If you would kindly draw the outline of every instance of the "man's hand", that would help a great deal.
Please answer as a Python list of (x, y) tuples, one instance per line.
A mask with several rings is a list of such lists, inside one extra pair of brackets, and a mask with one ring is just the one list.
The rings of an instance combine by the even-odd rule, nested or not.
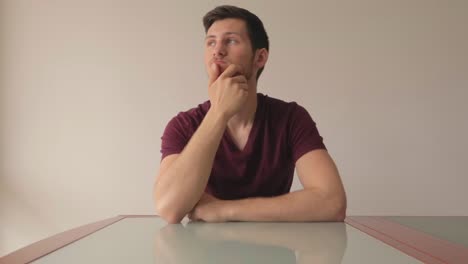
[(220, 114), (224, 115), (228, 120), (237, 113), (238, 113), (245, 104), (248, 96), (248, 89), (247, 80), (243, 74), (241, 66), (230, 64), (223, 73), (220, 73), (219, 65), (213, 63), (208, 70), (209, 74), (209, 82), (208, 87), (212, 109)]
[(217, 222), (224, 222), (228, 221), (227, 206), (227, 201), (220, 200), (209, 194), (204, 193), (199, 201), (188, 215), (189, 219), (194, 221)]

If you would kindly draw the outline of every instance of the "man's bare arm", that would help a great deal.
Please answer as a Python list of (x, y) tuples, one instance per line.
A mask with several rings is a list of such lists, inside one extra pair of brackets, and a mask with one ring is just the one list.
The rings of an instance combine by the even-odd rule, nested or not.
[(314, 150), (302, 156), (296, 163), (297, 172), (304, 189), (273, 198), (257, 198), (234, 201), (231, 205), (231, 220), (248, 221), (343, 221), (346, 215), (346, 195), (337, 169), (333, 161), (326, 150)]
[(154, 188), (154, 196), (158, 212), (167, 222), (174, 223), (180, 222), (187, 212), (191, 210), (201, 196), (207, 184), (217, 149), (226, 126), (226, 122), (221, 116), (210, 110), (207, 114), (199, 127), (187, 145), (181, 153), (168, 156), (161, 162), (160, 173), (156, 180)]
[(326, 150), (314, 150), (304, 155), (297, 161), (296, 165), (298, 176), (305, 189), (275, 197), (255, 198), (250, 198), (238, 200), (218, 200), (202, 199), (200, 203), (195, 207), (194, 212), (191, 216), (194, 220), (200, 220), (212, 222), (223, 221), (343, 221), (346, 215), (346, 195), (339, 174), (333, 161)]
[(323, 195), (317, 190), (305, 189), (275, 197), (269, 198), (251, 198), (240, 200), (228, 201), (229, 215), (228, 219), (231, 221), (276, 221), (294, 222), (313, 221), (343, 221), (345, 216), (341, 208), (341, 204), (337, 198), (328, 198)]
[(235, 76), (241, 69), (236, 66), (231, 64), (220, 76), (218, 67), (210, 73), (210, 83), (209, 83), (211, 107), (199, 127), (181, 153), (168, 156), (161, 162), (159, 173), (155, 183), (153, 192), (157, 211), (161, 217), (170, 223), (177, 223), (181, 221), (189, 211), (191, 211), (202, 195), (208, 181), (212, 167), (215, 155), (229, 119), (240, 110), (247, 98), (247, 82), (244, 76)]

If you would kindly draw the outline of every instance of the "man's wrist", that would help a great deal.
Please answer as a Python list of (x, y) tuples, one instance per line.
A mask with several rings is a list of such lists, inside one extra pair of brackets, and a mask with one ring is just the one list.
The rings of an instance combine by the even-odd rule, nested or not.
[(223, 207), (223, 211), (222, 214), (226, 221), (235, 221), (235, 211), (236, 203), (240, 201), (237, 200), (224, 200), (226, 201), (222, 201), (225, 203)]
[(224, 124), (222, 125), (227, 126), (228, 120), (229, 120), (225, 114), (220, 111), (215, 110), (217, 109), (212, 108), (211, 107), (207, 113), (207, 116), (211, 117), (214, 122)]

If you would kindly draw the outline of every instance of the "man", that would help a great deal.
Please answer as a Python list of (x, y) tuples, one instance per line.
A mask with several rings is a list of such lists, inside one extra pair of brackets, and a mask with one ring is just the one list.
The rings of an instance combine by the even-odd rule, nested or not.
[[(246, 10), (232, 6), (220, 6), (207, 13), (203, 19), (206, 34), (205, 43), (205, 64), (209, 77), (208, 86), (209, 100), (195, 108), (180, 113), (169, 122), (162, 137), (162, 159), (154, 187), (154, 197), (158, 214), (169, 223), (179, 223), (187, 214), (190, 219), (211, 222), (238, 221), (343, 221), (346, 214), (346, 195), (336, 167), (328, 153), (313, 120), (304, 108), (295, 103), (288, 103), (257, 93), (257, 82), (268, 59), (269, 43), (263, 24), (258, 17)], [(295, 168), (304, 189), (289, 193), (294, 172)]]

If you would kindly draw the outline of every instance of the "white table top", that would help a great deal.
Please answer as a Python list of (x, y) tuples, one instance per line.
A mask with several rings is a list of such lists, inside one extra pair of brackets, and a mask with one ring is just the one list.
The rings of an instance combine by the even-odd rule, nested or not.
[(180, 224), (170, 225), (157, 216), (118, 216), (93, 223), (64, 232), (32, 244), (0, 259), (0, 264), (31, 263), (189, 263), (314, 263), (322, 264), (331, 263), (428, 263), (432, 264), (455, 263), (468, 263), (468, 234), (465, 229), (468, 224), (468, 217), (385, 217), (359, 216), (347, 217), (345, 222), (289, 223), (264, 223), (242, 222), (216, 223), (192, 222), (185, 220)]
[(217, 224), (197, 222), (177, 225), (168, 225), (158, 218), (126, 218), (61, 249), (39, 259), (32, 263), (170, 263), (190, 263), (194, 264), (225, 263), (324, 263), (421, 263), (415, 259), (343, 223), (223, 223)]

